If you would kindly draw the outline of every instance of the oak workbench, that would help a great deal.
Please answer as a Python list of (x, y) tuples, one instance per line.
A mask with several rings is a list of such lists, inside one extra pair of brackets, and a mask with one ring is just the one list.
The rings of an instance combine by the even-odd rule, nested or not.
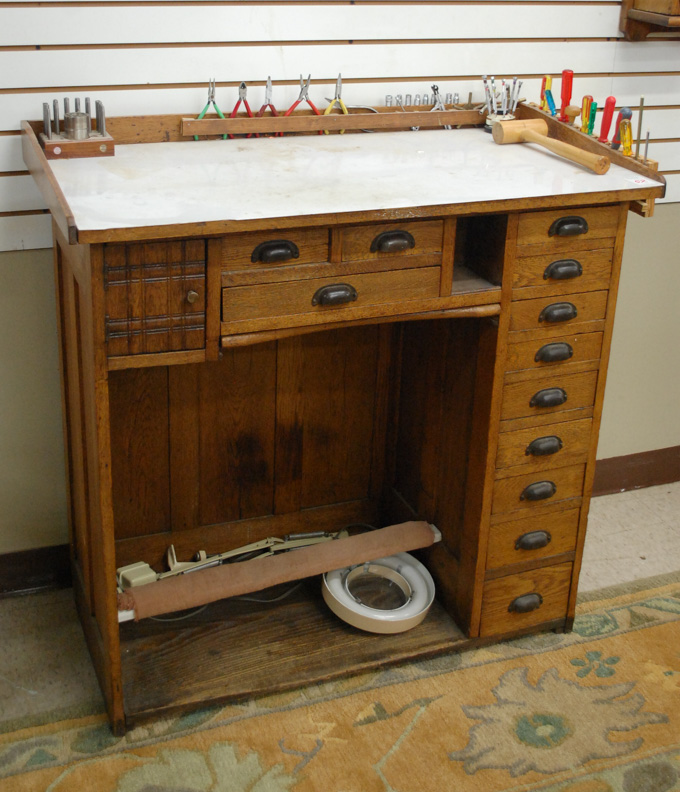
[[(116, 733), (158, 713), (290, 688), (389, 663), (541, 630), (571, 627), (592, 483), (627, 213), (664, 194), (663, 180), (640, 166), (630, 170), (619, 154), (603, 177), (528, 145), (498, 146), (480, 129), (179, 142), (176, 118), (158, 120), (110, 119), (107, 129), (116, 141), (116, 156), (46, 162), (32, 124), (24, 123), (24, 156), (53, 213), (74, 581), (81, 619)], [(183, 559), (202, 549), (212, 553), (290, 531), (335, 530), (356, 522), (381, 526), (413, 518), (429, 520), (441, 530), (444, 540), (421, 555), (436, 581), (437, 601), (422, 625), (400, 635), (374, 636), (347, 626), (326, 609), (315, 581), (286, 599), (269, 605), (224, 600), (183, 621), (118, 623), (115, 569), (141, 559), (160, 569), (169, 543)]]

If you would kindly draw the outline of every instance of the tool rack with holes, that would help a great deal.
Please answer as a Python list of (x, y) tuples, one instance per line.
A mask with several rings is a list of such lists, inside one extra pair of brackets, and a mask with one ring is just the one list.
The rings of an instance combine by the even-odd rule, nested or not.
[[(107, 119), (105, 128), (116, 144), (114, 157), (48, 161), (38, 139), (41, 122), (24, 123), (24, 156), (53, 213), (75, 591), (82, 622), (116, 733), (164, 712), (288, 689), (380, 666), (537, 631), (569, 629), (573, 620), (628, 209), (649, 213), (654, 198), (664, 195), (663, 179), (641, 163), (611, 152), (612, 166), (603, 176), (529, 143), (497, 146), (478, 111), (434, 112), (414, 123), (384, 107), (378, 123), (392, 116), (390, 132), (351, 136), (351, 129), (365, 129), (368, 114), (326, 115), (327, 129), (349, 133), (319, 135), (318, 116), (225, 120), (214, 130), (174, 116)], [(169, 545), (182, 561), (198, 553), (217, 554), (274, 536), (336, 531), (366, 524), (379, 528), (416, 520), (436, 525), (442, 540), (417, 553), (437, 585), (435, 602), (421, 624), (400, 634), (374, 635), (351, 627), (324, 607), (318, 578), (309, 578), (288, 597), (265, 603), (234, 599), (217, 600), (189, 617), (119, 622), (115, 569), (143, 561), (160, 573)], [(579, 136), (542, 112), (519, 104), (517, 118), (544, 119), (552, 136)], [(264, 137), (302, 119), (307, 136)]]

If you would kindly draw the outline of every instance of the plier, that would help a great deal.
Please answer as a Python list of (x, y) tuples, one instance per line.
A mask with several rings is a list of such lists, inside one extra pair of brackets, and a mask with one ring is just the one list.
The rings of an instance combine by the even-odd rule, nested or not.
[[(337, 103), (343, 114), (349, 114), (349, 111), (346, 106), (341, 97), (342, 83), (341, 78), (341, 74), (339, 74), (336, 84), (335, 96), (325, 110), (324, 115), (330, 114), (332, 110)], [(345, 129), (340, 130), (340, 134), (344, 134)], [(329, 134), (329, 130), (324, 130), (325, 134)]]
[[(286, 117), (290, 116), (300, 103), (304, 101), (308, 104), (314, 114), (320, 117), (321, 113), (308, 96), (308, 91), (311, 79), (311, 73), (305, 82), (301, 73), (300, 78), (300, 93), (297, 99), (287, 110), (284, 115)], [(318, 135), (323, 134), (323, 130), (319, 130)]]
[[(204, 108), (197, 118), (198, 120), (203, 119), (210, 107), (212, 106), (220, 118), (224, 119), (225, 117), (215, 102), (215, 79), (211, 79), (209, 82), (208, 99)], [(199, 136), (194, 134), (194, 140), (198, 142)], [(223, 133), (222, 138), (227, 140), (227, 135)]]
[[(247, 87), (245, 82), (241, 82), (239, 86), (239, 98), (230, 115), (230, 119), (236, 117), (239, 108), (242, 102), (243, 103), (248, 117), (253, 118), (253, 114), (247, 100)], [(252, 132), (244, 136), (248, 138), (252, 137)], [(229, 133), (228, 137), (232, 140), (235, 136)]]
[[(257, 114), (258, 118), (263, 116), (266, 110), (270, 108), (272, 116), (278, 117), (279, 113), (278, 112), (272, 103), (272, 86), (271, 77), (268, 75), (265, 91), (265, 97), (264, 102)], [(272, 136), (283, 136), (283, 132), (277, 132)], [(255, 137), (260, 137), (259, 133), (256, 133)]]

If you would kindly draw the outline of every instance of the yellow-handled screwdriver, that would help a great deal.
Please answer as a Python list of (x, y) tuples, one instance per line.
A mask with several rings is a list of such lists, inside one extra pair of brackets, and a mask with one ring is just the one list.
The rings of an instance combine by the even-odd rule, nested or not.
[(620, 138), (622, 149), (622, 154), (625, 156), (632, 156), (632, 127), (630, 119), (622, 119), (620, 126)]
[(587, 134), (590, 116), (590, 112), (593, 99), (593, 97), (589, 95), (585, 95), (582, 100), (581, 119), (581, 124), (580, 131)]

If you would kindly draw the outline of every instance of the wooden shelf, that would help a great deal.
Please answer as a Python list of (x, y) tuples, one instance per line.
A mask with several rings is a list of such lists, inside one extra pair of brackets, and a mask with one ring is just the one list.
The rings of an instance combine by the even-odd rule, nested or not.
[[(421, 656), (425, 657), (461, 649), (470, 642), (436, 600), (424, 621), (414, 629), (395, 635), (373, 635), (347, 625), (332, 614), (319, 595), (319, 579), (310, 579), (296, 592), (278, 603), (266, 604), (229, 600), (214, 603), (201, 612), (182, 621), (149, 621), (121, 624), (121, 648), (124, 694), (128, 727), (139, 720), (173, 710), (204, 706), (206, 701), (213, 703), (233, 701), (299, 687), (398, 663)], [(253, 596), (272, 597), (271, 591)]]
[(650, 33), (667, 32), (677, 32), (680, 37), (680, 0), (623, 0), (621, 9), (620, 22), (620, 30), (624, 32), (626, 40), (635, 41), (641, 41), (648, 37)]

